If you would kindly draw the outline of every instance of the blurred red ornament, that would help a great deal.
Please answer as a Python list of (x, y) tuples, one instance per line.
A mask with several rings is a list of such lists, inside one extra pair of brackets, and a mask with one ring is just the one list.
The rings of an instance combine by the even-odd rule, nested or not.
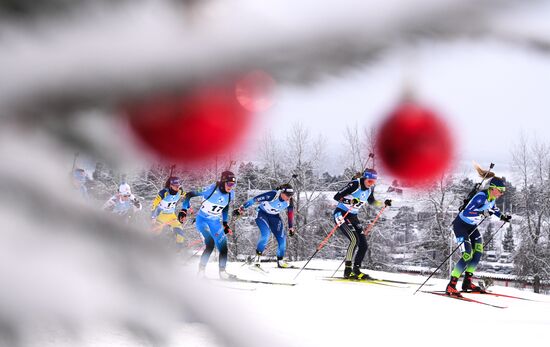
[(129, 120), (130, 127), (137, 136), (139, 140), (160, 157), (171, 162), (190, 163), (195, 163), (207, 160), (230, 151), (241, 142), (252, 120), (252, 115), (239, 104), (235, 97), (233, 87), (223, 86), (200, 87), (192, 91), (179, 94), (163, 94), (136, 101), (125, 107)]
[(260, 70), (255, 70), (247, 74), (236, 83), (235, 90), (235, 94), (238, 101), (246, 110), (253, 112), (263, 112), (270, 108), (273, 104), (273, 92), (276, 83), (270, 75), (264, 71)]
[(420, 184), (438, 178), (450, 165), (453, 155), (454, 145), (449, 131), (446, 125), (440, 117), (430, 109), (409, 101), (401, 104), (395, 109), (379, 129), (376, 146), (383, 165), (391, 174), (401, 179), (406, 180), (413, 184)]

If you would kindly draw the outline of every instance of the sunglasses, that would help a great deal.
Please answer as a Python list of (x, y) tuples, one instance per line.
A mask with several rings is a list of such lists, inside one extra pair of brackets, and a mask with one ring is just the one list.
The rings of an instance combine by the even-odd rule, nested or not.
[(506, 189), (505, 187), (498, 187), (494, 186), (491, 188), (496, 189), (499, 191), (499, 192), (504, 193)]
[(236, 185), (236, 182), (228, 181), (229, 182), (225, 182), (225, 183), (228, 187), (232, 187)]

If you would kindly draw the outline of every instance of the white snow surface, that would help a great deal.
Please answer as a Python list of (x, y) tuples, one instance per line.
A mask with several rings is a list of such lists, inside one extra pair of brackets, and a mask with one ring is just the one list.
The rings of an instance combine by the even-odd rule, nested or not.
[[(243, 288), (255, 287), (255, 291), (227, 289), (228, 295), (237, 296), (248, 304), (246, 310), (263, 320), (261, 325), (274, 335), (285, 336), (301, 346), (346, 346), (359, 345), (408, 346), (439, 346), (443, 344), (461, 346), (469, 341), (477, 345), (510, 346), (522, 344), (527, 340), (546, 337), (544, 330), (550, 326), (550, 297), (513, 288), (496, 286), (489, 288), (494, 292), (538, 300), (534, 302), (508, 298), (476, 295), (477, 300), (508, 307), (500, 309), (420, 292), (413, 295), (419, 285), (403, 285), (399, 288), (375, 284), (326, 281), (322, 277), (330, 277), (341, 261), (312, 260), (308, 267), (328, 270), (324, 271), (303, 271), (296, 280), (297, 285), (293, 287), (271, 285), (231, 284)], [(231, 264), (231, 269), (241, 277), (277, 281), (291, 281), (299, 270), (292, 269), (278, 269), (271, 264), (263, 265), (270, 270), (269, 274), (260, 274), (242, 267), (238, 264)], [(372, 277), (418, 283), (424, 282), (425, 276), (389, 273), (365, 270)], [(422, 290), (444, 290), (448, 280), (432, 278)], [(341, 270), (336, 276), (342, 276)]]
[[(343, 346), (366, 345), (397, 346), (461, 346), (467, 344), (498, 346), (515, 346), (545, 337), (545, 330), (550, 324), (550, 297), (508, 287), (491, 286), (490, 291), (537, 300), (529, 301), (483, 295), (469, 295), (478, 300), (507, 307), (502, 309), (461, 301), (420, 292), (413, 296), (418, 285), (405, 285), (397, 284), (393, 287), (378, 284), (328, 281), (322, 278), (330, 277), (340, 262), (331, 260), (313, 260), (307, 267), (326, 270), (304, 271), (293, 281), (299, 269), (277, 269), (275, 263), (261, 263), (270, 273), (262, 273), (242, 263), (230, 263), (227, 269), (241, 278), (286, 283), (296, 283), (296, 286), (272, 285), (222, 281), (218, 280), (216, 263), (211, 262), (207, 269), (207, 283), (218, 290), (227, 300), (240, 307), (240, 312), (223, 313), (238, 323), (243, 315), (253, 317), (256, 323), (251, 329), (261, 329), (266, 337), (274, 336), (294, 346)], [(181, 346), (184, 340), (186, 346), (218, 346), (221, 341), (217, 341), (204, 325), (197, 323), (182, 323), (168, 339), (170, 346)], [(79, 346), (149, 346), (133, 337), (107, 329), (95, 330), (81, 339)], [(422, 283), (427, 277), (421, 276), (364, 270), (373, 277), (418, 283)], [(432, 278), (422, 290), (444, 290), (447, 280)], [(184, 267), (195, 268), (197, 259)], [(59, 339), (52, 345), (61, 346)], [(297, 262), (301, 266), (306, 262)]]

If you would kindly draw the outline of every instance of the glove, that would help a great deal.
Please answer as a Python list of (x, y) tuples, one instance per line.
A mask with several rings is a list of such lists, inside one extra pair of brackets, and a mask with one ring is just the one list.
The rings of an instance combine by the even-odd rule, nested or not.
[(503, 214), (500, 216), (500, 220), (504, 221), (505, 222), (510, 222), (510, 221), (512, 217), (510, 214)]
[(187, 214), (187, 210), (183, 209), (179, 212), (178, 216), (178, 220), (181, 224), (182, 223), (185, 221)]
[(136, 199), (136, 200), (133, 201), (134, 206), (138, 209), (141, 209), (141, 205), (140, 201)]
[(223, 222), (223, 229), (225, 234), (227, 234), (232, 235), (233, 233), (229, 226), (227, 222)]
[(486, 217), (489, 217), (494, 213), (490, 210), (489, 209), (482, 211), (482, 213), (481, 214)]
[(384, 201), (384, 205), (386, 206), (390, 206), (391, 208), (392, 204), (392, 200), (391, 199), (387, 199)]
[(351, 200), (351, 204), (354, 205), (356, 205), (360, 203), (361, 201), (357, 198), (355, 198)]
[(289, 228), (288, 232), (290, 237), (293, 237), (295, 235), (295, 231), (294, 227), (290, 227), (292, 228)]
[(233, 210), (233, 216), (237, 217), (241, 216), (244, 211), (244, 209), (241, 205), (238, 209)]

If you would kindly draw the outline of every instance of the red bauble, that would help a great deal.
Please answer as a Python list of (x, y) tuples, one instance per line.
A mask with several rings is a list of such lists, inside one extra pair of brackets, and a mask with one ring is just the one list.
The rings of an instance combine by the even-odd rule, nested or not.
[(125, 108), (125, 112), (128, 116), (130, 127), (142, 143), (161, 158), (169, 162), (190, 163), (199, 163), (228, 152), (241, 142), (252, 120), (252, 115), (237, 102), (232, 85), (212, 86), (198, 88), (192, 91), (179, 94), (174, 93), (154, 96), (133, 102)]
[(393, 175), (414, 184), (419, 184), (438, 178), (450, 165), (453, 155), (453, 141), (447, 126), (437, 114), (425, 107), (412, 102), (404, 102), (395, 109), (379, 129), (377, 140), (378, 155), (384, 167)]
[(273, 92), (276, 84), (274, 79), (267, 73), (261, 70), (255, 70), (247, 74), (236, 83), (235, 90), (235, 94), (238, 101), (246, 110), (253, 112), (263, 112), (270, 108), (273, 104)]

